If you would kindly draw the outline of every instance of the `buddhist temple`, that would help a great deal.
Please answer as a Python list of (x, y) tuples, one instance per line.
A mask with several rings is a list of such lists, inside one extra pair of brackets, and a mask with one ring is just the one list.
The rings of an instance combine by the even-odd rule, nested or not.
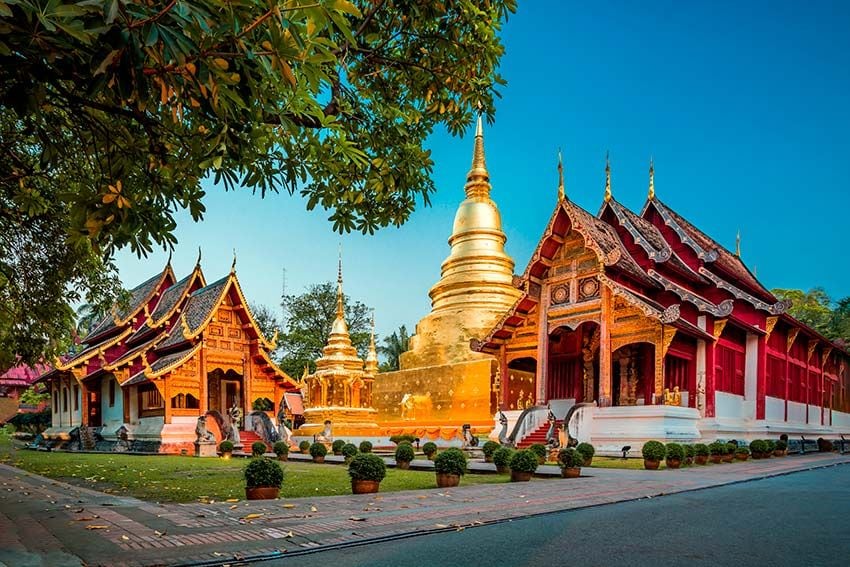
[(344, 306), (342, 260), (340, 255), (337, 283), (336, 313), (328, 340), (320, 358), (316, 362), (316, 371), (303, 379), (304, 405), (304, 423), (293, 433), (297, 438), (315, 435), (325, 430), (325, 422), (331, 422), (334, 435), (365, 437), (379, 435), (378, 427), (375, 421), (377, 411), (371, 407), (373, 381), (377, 370), (377, 356), (374, 339), (374, 327), (366, 363), (361, 359), (352, 343), (345, 317)]
[[(222, 429), (230, 408), (236, 408), (246, 418), (237, 425), (243, 430), (274, 417), (284, 393), (295, 389), (297, 384), (268, 357), (275, 340), (264, 337), (250, 311), (233, 267), (228, 275), (208, 285), (201, 268), (200, 259), (190, 274), (178, 281), (169, 262), (161, 272), (131, 290), (128, 302), (119, 304), (84, 338), (84, 349), (66, 361), (57, 361), (55, 368), (41, 377), (52, 393), (53, 423), (43, 436), (54, 442), (65, 442), (76, 435), (81, 448), (109, 450), (121, 441), (126, 449), (160, 452), (191, 452), (200, 416), (207, 416), (208, 431), (220, 442), (224, 436)], [(246, 431), (246, 440), (255, 437)]]

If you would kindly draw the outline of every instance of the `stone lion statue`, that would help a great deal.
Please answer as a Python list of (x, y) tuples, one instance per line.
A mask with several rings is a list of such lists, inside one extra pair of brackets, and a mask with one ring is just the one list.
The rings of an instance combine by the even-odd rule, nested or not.
[(196, 436), (196, 443), (207, 443), (211, 442), (214, 443), (215, 439), (213, 434), (207, 430), (206, 421), (206, 416), (202, 416), (204, 415), (198, 417), (195, 430)]

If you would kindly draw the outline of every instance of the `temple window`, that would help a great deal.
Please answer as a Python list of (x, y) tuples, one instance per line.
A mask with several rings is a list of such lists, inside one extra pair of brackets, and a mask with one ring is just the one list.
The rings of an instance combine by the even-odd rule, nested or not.
[(62, 389), (63, 407), (63, 412), (67, 412), (69, 410), (69, 406), (68, 389), (63, 387)]
[(180, 393), (171, 398), (171, 407), (176, 409), (180, 409), (185, 408), (185, 398), (184, 394)]
[(191, 394), (186, 394), (185, 399), (185, 409), (200, 409), (200, 404), (199, 399), (195, 397)]
[(146, 417), (156, 415), (161, 415), (164, 408), (164, 401), (159, 391), (153, 383), (146, 383), (139, 387), (138, 391), (139, 395), (139, 408), (141, 417)]
[(73, 389), (74, 407), (74, 411), (79, 411), (79, 387), (76, 385), (74, 385)]
[(114, 407), (115, 403), (115, 380), (110, 378), (108, 388), (109, 388), (108, 392), (109, 402), (109, 407)]
[(59, 390), (54, 388), (53, 393), (53, 412), (58, 414), (59, 410)]
[(262, 397), (254, 400), (252, 404), (252, 409), (256, 411), (274, 411), (274, 404), (271, 400), (267, 398)]
[(668, 355), (665, 361), (665, 388), (672, 390), (676, 387), (681, 391), (687, 391), (689, 387), (688, 382), (690, 371), (690, 361), (686, 359), (674, 356)]

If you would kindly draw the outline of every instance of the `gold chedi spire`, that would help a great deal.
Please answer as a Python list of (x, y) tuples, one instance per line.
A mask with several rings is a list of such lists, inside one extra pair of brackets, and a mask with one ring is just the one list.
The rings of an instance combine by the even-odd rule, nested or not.
[(649, 178), (648, 195), (648, 199), (652, 200), (655, 199), (654, 173), (654, 162), (652, 156), (650, 160), (649, 171)]
[(441, 278), (429, 291), (432, 304), (432, 312), (420, 321), (415, 334), (410, 340), (409, 351), (401, 356), (401, 369), (466, 359), (473, 355), (468, 347), (470, 339), (484, 336), (503, 313), (513, 305), (520, 293), (513, 283), (514, 260), (504, 250), (506, 239), (497, 205), (491, 198), (491, 187), (485, 159), (483, 117), (479, 114), (476, 124), (472, 164), (466, 178), (465, 195), (456, 212), (451, 236), (448, 240), (451, 250), (441, 267)]
[[(339, 249), (338, 267), (336, 312), (336, 316), (332, 326), (331, 337), (335, 334), (343, 334), (347, 337), (349, 336), (344, 314), (343, 274), (342, 269), (342, 254), (341, 243)], [(350, 343), (350, 337), (348, 342)]]
[(604, 195), (604, 200), (607, 202), (612, 199), (611, 180), (611, 173), (609, 155), (606, 151), (606, 165), (605, 169), (606, 179)]
[(563, 167), (562, 154), (559, 148), (558, 155), (558, 174), (559, 178), (558, 191), (558, 198), (559, 202), (565, 200), (566, 197), (564, 180)]

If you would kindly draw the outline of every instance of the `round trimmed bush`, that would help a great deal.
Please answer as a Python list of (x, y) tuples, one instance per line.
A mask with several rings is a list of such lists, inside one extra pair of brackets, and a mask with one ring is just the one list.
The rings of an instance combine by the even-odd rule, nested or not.
[(786, 451), (787, 449), (787, 442), (781, 439), (776, 442), (776, 446), (775, 449), (781, 451)]
[(512, 471), (520, 472), (533, 473), (539, 465), (539, 459), (536, 453), (530, 450), (530, 449), (516, 451), (511, 457), (509, 465)]
[(332, 451), (334, 455), (340, 455), (342, 450), (346, 443), (343, 439), (338, 439), (333, 441), (332, 446)]
[(698, 443), (692, 446), (696, 457), (697, 456), (709, 456), (710, 452), (709, 448), (706, 444)]
[(324, 458), (327, 454), (327, 449), (324, 444), (318, 442), (314, 442), (309, 448), (310, 455), (314, 458)]
[(764, 441), (767, 447), (767, 452), (772, 453), (776, 448), (776, 441), (769, 439), (764, 440)]
[(495, 451), (493, 455), (493, 463), (498, 467), (510, 467), (510, 461), (514, 453), (513, 449), (509, 447), (501, 447)]
[(750, 455), (750, 450), (748, 447), (744, 446), (740, 446), (736, 448), (735, 453), (736, 454)]
[(371, 442), (367, 441), (362, 441), (359, 445), (359, 452), (364, 453), (371, 453), (373, 448), (373, 444)]
[(484, 444), (482, 448), (483, 453), (486, 459), (490, 460), (497, 449), (498, 450), (501, 446), (499, 443), (491, 440), (487, 440)]
[(243, 472), (247, 488), (257, 488), (261, 487), (280, 488), (282, 484), (284, 475), (283, 470), (277, 462), (269, 459), (260, 458), (250, 460), (250, 462)]
[(352, 480), (367, 480), (379, 482), (385, 478), (386, 474), (386, 466), (382, 458), (374, 454), (368, 453), (361, 453), (354, 456), (349, 465), (348, 472)]
[(412, 435), (408, 434), (403, 434), (401, 435), (394, 435), (389, 438), (391, 442), (397, 445), (401, 444), (403, 442), (407, 442), (412, 444), (416, 441), (416, 437)]
[(693, 458), (695, 455), (695, 448), (693, 444), (684, 444), (683, 447), (685, 453), (685, 457), (688, 458)]
[(558, 463), (561, 468), (581, 468), (586, 460), (585, 455), (576, 448), (568, 447), (560, 450), (558, 454)]
[(414, 458), (415, 455), (413, 447), (410, 442), (402, 442), (397, 445), (394, 457), (397, 462), (411, 462)]
[(762, 454), (767, 452), (767, 445), (764, 440), (757, 439), (750, 442), (750, 451), (754, 454)]
[(452, 447), (445, 450), (437, 455), (434, 461), (435, 471), (440, 474), (465, 475), (467, 464), (467, 458), (464, 452), (457, 448)]
[(354, 444), (350, 443), (346, 443), (341, 449), (341, 453), (346, 459), (350, 459), (354, 457), (354, 456), (358, 454), (358, 449)]
[(578, 444), (575, 448), (584, 458), (584, 462), (591, 461), (595, 453), (595, 449), (591, 443), (583, 442)]
[(535, 454), (539, 459), (545, 459), (547, 455), (547, 451), (546, 446), (542, 444), (537, 443), (529, 446), (528, 450)]
[(663, 443), (655, 440), (645, 442), (642, 448), (642, 455), (645, 460), (654, 461), (660, 461), (664, 459), (666, 455), (666, 449)]
[(726, 454), (727, 450), (727, 444), (717, 441), (711, 443), (708, 447), (710, 454), (715, 456), (718, 455), (722, 456)]
[(738, 446), (737, 442), (727, 442), (727, 448), (726, 446), (727, 452), (727, 454), (735, 454), (736, 450), (737, 450)]
[(230, 441), (229, 440), (225, 440), (220, 443), (219, 447), (219, 451), (223, 453), (232, 452), (234, 448), (234, 444)]
[(429, 457), (437, 452), (438, 448), (436, 444), (432, 442), (427, 442), (421, 446), (424, 454)]
[(305, 440), (299, 443), (299, 449), (301, 453), (306, 454), (307, 454), (310, 448), (311, 444), (309, 441)]
[(683, 446), (677, 443), (668, 443), (665, 448), (666, 452), (665, 456), (667, 461), (679, 461), (683, 460), (685, 456), (685, 452)]
[(259, 457), (264, 455), (267, 450), (267, 447), (265, 443), (261, 441), (256, 441), (251, 445), (252, 457)]
[(273, 446), (273, 452), (279, 457), (284, 455), (288, 455), (289, 450), (289, 446), (286, 442), (282, 441), (277, 441)]

